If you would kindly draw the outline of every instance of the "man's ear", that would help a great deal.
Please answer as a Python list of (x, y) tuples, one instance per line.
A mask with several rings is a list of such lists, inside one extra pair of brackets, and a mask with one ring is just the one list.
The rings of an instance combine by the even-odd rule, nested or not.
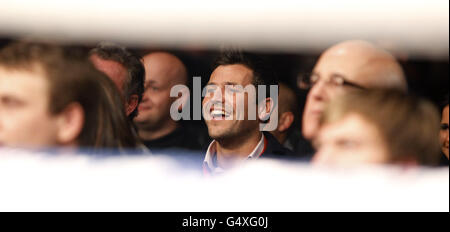
[(282, 113), (279, 119), (278, 128), (276, 129), (280, 132), (284, 132), (288, 130), (290, 128), (294, 121), (294, 115), (293, 113), (288, 111), (289, 112), (286, 112)]
[(58, 143), (63, 145), (72, 144), (76, 141), (79, 136), (80, 135), (84, 125), (85, 117), (84, 111), (79, 103), (71, 103), (59, 114), (58, 119), (58, 135), (57, 133)]
[(129, 116), (138, 106), (139, 99), (137, 95), (136, 96), (135, 94), (130, 96), (127, 103), (126, 104), (126, 115)]
[(274, 109), (275, 104), (272, 98), (266, 98), (265, 101), (258, 105), (258, 111), (259, 115), (258, 115), (260, 120), (265, 121), (269, 120), (271, 114), (276, 112), (272, 112)]

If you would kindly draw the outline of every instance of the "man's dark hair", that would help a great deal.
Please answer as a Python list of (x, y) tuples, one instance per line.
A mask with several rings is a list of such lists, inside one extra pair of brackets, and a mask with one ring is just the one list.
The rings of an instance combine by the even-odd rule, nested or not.
[[(124, 95), (126, 103), (132, 95), (138, 95), (138, 105), (141, 101), (143, 96), (144, 89), (145, 73), (145, 69), (141, 61), (142, 58), (136, 54), (133, 53), (124, 47), (111, 43), (105, 42), (101, 42), (95, 48), (90, 51), (90, 55), (96, 55), (100, 58), (106, 60), (111, 60), (119, 63), (125, 67), (128, 73), (128, 77), (124, 85)], [(138, 112), (138, 106), (129, 116), (130, 120), (137, 116)]]
[(256, 54), (242, 51), (229, 49), (230, 50), (224, 50), (216, 60), (213, 66), (213, 70), (222, 65), (229, 65), (240, 64), (245, 66), (253, 71), (253, 78), (252, 83), (257, 90), (258, 85), (266, 85), (266, 97), (270, 97), (270, 85), (278, 85), (278, 82), (274, 72), (270, 65), (268, 61), (261, 57), (261, 55)]

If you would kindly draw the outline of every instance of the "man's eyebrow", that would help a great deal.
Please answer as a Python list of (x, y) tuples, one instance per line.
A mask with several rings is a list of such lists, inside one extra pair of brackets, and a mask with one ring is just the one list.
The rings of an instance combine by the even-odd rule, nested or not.
[[(224, 82), (222, 83), (224, 86), (231, 85), (239, 85), (238, 83), (232, 82)], [(214, 82), (210, 82), (205, 85), (207, 86), (213, 85), (216, 86), (220, 85)]]
[(225, 85), (239, 85), (237, 83), (233, 82), (224, 82)]
[(151, 84), (158, 83), (154, 80), (149, 80), (144, 83), (146, 84)]
[(8, 100), (12, 100), (16, 102), (17, 103), (22, 105), (26, 103), (26, 101), (24, 101), (24, 100), (20, 98), (20, 96), (18, 97), (14, 95), (11, 95), (7, 93), (1, 96), (0, 97), (0, 101)]

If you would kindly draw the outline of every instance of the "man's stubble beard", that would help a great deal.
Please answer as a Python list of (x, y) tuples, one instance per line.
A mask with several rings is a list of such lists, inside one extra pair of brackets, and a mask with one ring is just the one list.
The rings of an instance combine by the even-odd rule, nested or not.
[[(256, 128), (251, 127), (247, 127), (243, 128), (238, 125), (233, 125), (233, 127), (229, 128), (228, 128), (218, 135), (215, 135), (211, 133), (209, 133), (210, 137), (215, 140), (220, 141), (238, 141), (241, 139), (240, 138), (248, 136)], [(258, 131), (259, 129), (259, 124), (258, 126)]]

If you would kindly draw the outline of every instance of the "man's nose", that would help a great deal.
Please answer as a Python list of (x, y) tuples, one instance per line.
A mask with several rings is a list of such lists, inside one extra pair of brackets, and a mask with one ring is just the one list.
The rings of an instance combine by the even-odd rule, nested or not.
[(327, 98), (327, 91), (326, 82), (324, 81), (318, 81), (311, 89), (309, 93), (310, 97), (315, 100), (318, 101), (325, 101)]
[(148, 98), (147, 94), (143, 94), (141, 102), (145, 102), (149, 100), (149, 96)]
[(223, 103), (224, 101), (224, 88), (216, 88), (211, 99), (211, 101), (219, 103)]
[(144, 95), (143, 93), (141, 103), (148, 103), (150, 101), (151, 97), (150, 95), (149, 97), (149, 94), (144, 92)]

